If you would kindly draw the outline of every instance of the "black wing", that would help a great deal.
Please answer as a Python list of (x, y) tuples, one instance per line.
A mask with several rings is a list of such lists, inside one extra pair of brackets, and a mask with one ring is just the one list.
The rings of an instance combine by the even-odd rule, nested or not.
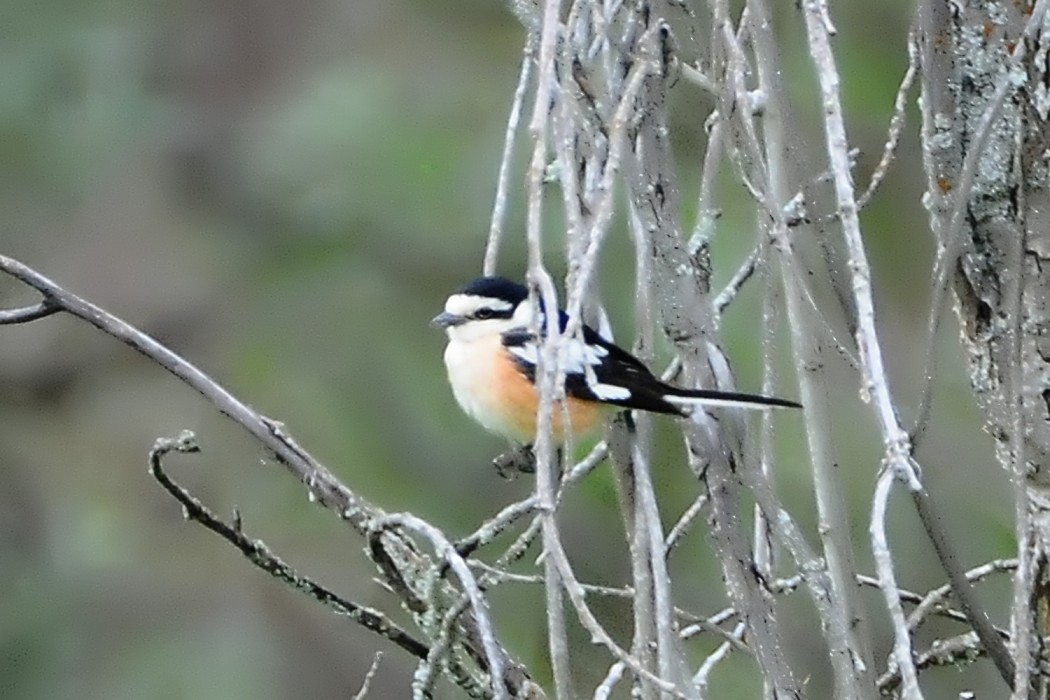
[[(789, 400), (761, 395), (719, 390), (682, 388), (665, 383), (654, 375), (634, 356), (604, 339), (593, 330), (584, 326), (584, 338), (587, 343), (601, 346), (608, 352), (607, 361), (595, 368), (598, 380), (610, 384), (617, 384), (631, 390), (633, 398), (616, 405), (664, 413), (686, 414), (682, 407), (691, 403), (715, 406), (731, 406), (755, 409), (770, 408), (802, 408), (801, 404)], [(662, 404), (663, 408), (653, 406)], [(675, 402), (676, 398), (684, 401)]]
[[(683, 409), (662, 398), (673, 389), (662, 383), (634, 356), (602, 338), (596, 331), (584, 325), (583, 334), (585, 347), (570, 353), (569, 365), (566, 369), (565, 391), (569, 396), (582, 400), (609, 404), (626, 408), (675, 415), (685, 415)], [(538, 348), (538, 341), (535, 335), (523, 328), (509, 330), (502, 335), (502, 342), (519, 369), (529, 380), (534, 382)], [(588, 368), (592, 378), (588, 379)]]
[[(625, 408), (674, 415), (686, 415), (684, 407), (692, 403), (750, 408), (802, 408), (799, 403), (774, 397), (716, 390), (681, 388), (662, 382), (636, 357), (602, 337), (588, 326), (583, 326), (583, 344), (577, 344), (569, 354), (565, 388), (568, 395), (578, 399), (609, 404)], [(535, 369), (538, 346), (537, 338), (526, 329), (513, 329), (503, 334), (503, 343), (521, 371), (531, 381), (535, 381)]]

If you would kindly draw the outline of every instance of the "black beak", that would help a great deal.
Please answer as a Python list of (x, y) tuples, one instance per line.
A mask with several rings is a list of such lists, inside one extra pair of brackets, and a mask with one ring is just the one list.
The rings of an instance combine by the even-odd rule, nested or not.
[(431, 319), (430, 326), (437, 328), (448, 328), (462, 324), (466, 320), (463, 316), (447, 312), (443, 312)]

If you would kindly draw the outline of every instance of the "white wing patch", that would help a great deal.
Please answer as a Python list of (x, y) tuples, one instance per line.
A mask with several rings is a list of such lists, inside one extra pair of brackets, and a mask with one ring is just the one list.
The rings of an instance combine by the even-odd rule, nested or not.
[[(572, 374), (585, 374), (601, 364), (608, 352), (604, 347), (589, 345), (583, 342), (570, 339), (567, 342), (566, 372)], [(508, 346), (507, 350), (517, 358), (533, 366), (538, 365), (538, 342), (531, 340), (519, 345)]]
[[(599, 400), (608, 401), (626, 400), (631, 398), (632, 394), (630, 390), (624, 387), (605, 383), (592, 383), (588, 380), (588, 385), (590, 389)], [(590, 380), (590, 375), (587, 379)]]
[(527, 342), (520, 345), (508, 346), (507, 350), (513, 355), (526, 363), (535, 367), (538, 363), (538, 348), (535, 342)]
[(568, 338), (566, 372), (584, 374), (588, 369), (601, 365), (603, 358), (607, 356), (608, 352), (604, 347), (588, 344), (582, 341)]
[[(578, 340), (568, 339), (566, 373), (570, 375), (583, 376), (589, 389), (599, 401), (623, 401), (631, 398), (632, 394), (630, 390), (621, 386), (601, 382), (597, 379), (595, 368), (600, 366), (609, 353), (605, 347), (588, 344)], [(538, 362), (538, 342), (531, 341), (518, 345), (508, 346), (507, 351), (522, 362), (535, 367)]]

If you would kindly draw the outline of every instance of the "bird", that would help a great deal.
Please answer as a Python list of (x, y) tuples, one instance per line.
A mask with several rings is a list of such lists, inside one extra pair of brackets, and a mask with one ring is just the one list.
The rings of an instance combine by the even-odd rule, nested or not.
[[(452, 391), (460, 407), (487, 430), (519, 443), (528, 444), (535, 438), (540, 397), (536, 383), (536, 368), (545, 325), (541, 303), (539, 323), (534, 323), (534, 307), (525, 286), (502, 277), (484, 276), (467, 283), (449, 295), (442, 312), (433, 318), (430, 325), (445, 330), (448, 342), (443, 355)], [(581, 338), (567, 338), (564, 394), (566, 411), (554, 409), (551, 424), (555, 439), (562, 443), (569, 434), (580, 438), (600, 424), (607, 407), (683, 417), (696, 405), (728, 406), (752, 409), (801, 408), (800, 403), (775, 397), (716, 390), (683, 388), (661, 381), (634, 355), (602, 337), (598, 332), (583, 323)], [(559, 310), (560, 329), (565, 329), (568, 318), (564, 311)], [(563, 425), (567, 411), (570, 426)]]

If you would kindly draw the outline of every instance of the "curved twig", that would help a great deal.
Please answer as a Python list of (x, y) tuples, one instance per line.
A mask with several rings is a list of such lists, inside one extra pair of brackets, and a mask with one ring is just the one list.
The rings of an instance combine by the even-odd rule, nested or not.
[(186, 519), (197, 522), (234, 546), (253, 564), (267, 573), (326, 606), (338, 614), (346, 616), (366, 628), (384, 637), (414, 656), (425, 659), (429, 651), (427, 645), (413, 637), (381, 612), (358, 604), (344, 598), (309, 578), (300, 574), (278, 557), (260, 540), (250, 538), (242, 532), (240, 518), (236, 515), (232, 526), (219, 518), (198, 499), (169, 477), (162, 467), (162, 458), (170, 452), (198, 453), (200, 449), (192, 432), (184, 431), (176, 438), (159, 438), (149, 453), (149, 471), (162, 487), (182, 505)]
[[(48, 307), (75, 316), (137, 351), (165, 369), (208, 399), (217, 409), (251, 434), (284, 466), (309, 489), (312, 498), (350, 524), (358, 534), (368, 538), (372, 535), (371, 526), (386, 517), (386, 513), (363, 498), (343, 484), (292, 437), (281, 424), (254, 411), (194, 365), (148, 335), (92, 303), (68, 291), (35, 270), (12, 258), (0, 254), (0, 270), (40, 292)], [(412, 541), (396, 533), (388, 531), (370, 540), (373, 558), (394, 581), (405, 573), (434, 570), (433, 562), (417, 550)], [(524, 668), (508, 659), (501, 683), (516, 696), (527, 696), (535, 687)], [(419, 613), (413, 606), (425, 605), (405, 580), (405, 586), (399, 591), (405, 604)], [(469, 639), (461, 642), (474, 659), (485, 658), (485, 652), (474, 646), (476, 640), (467, 628)], [(33, 312), (18, 315), (24, 322), (39, 317)], [(470, 680), (454, 674), (454, 681)]]
[(0, 325), (26, 323), (52, 315), (60, 310), (50, 299), (46, 298), (36, 305), (21, 308), (5, 310), (0, 310)]

